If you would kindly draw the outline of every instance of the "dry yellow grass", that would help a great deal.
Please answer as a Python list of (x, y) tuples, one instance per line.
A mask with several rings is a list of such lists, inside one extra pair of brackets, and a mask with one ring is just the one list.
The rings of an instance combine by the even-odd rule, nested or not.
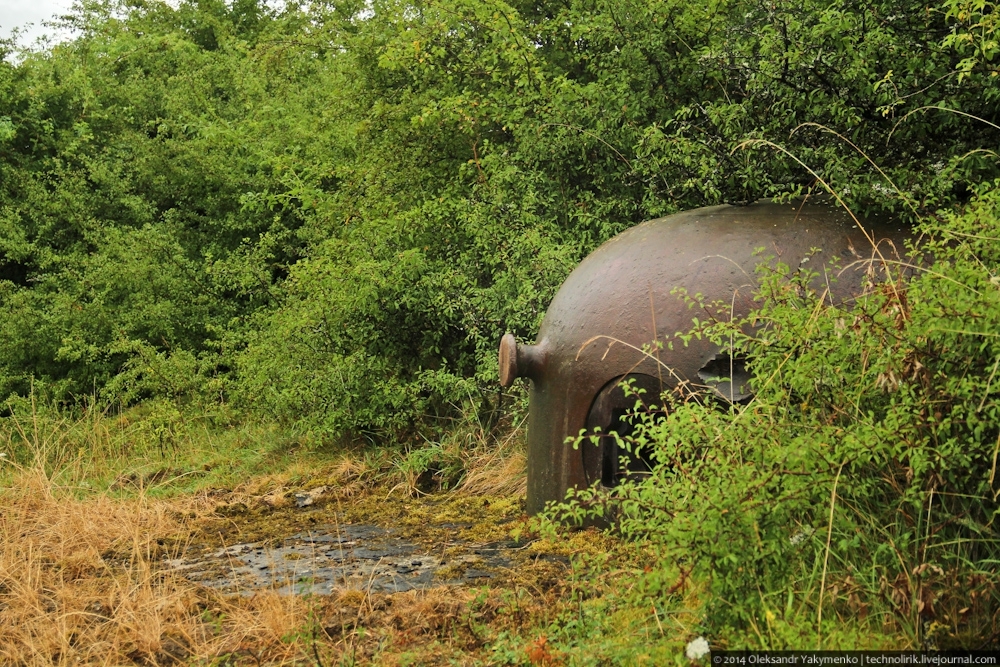
[[(291, 509), (293, 493), (321, 485), (325, 498), (361, 507), (401, 479), (387, 458), (346, 455), (339, 460), (297, 465), (248, 478), (230, 488), (209, 488), (167, 500), (145, 493), (154, 484), (146, 474), (120, 475), (128, 483), (112, 484), (108, 493), (90, 487), (90, 475), (112, 463), (116, 470), (133, 470), (146, 459), (123, 454), (130, 448), (111, 437), (118, 425), (101, 412), (86, 419), (47, 419), (33, 412), (26, 419), (0, 422), (0, 665), (168, 665), (415, 664), (465, 664), (482, 657), (487, 637), (499, 628), (516, 629), (559, 599), (555, 589), (527, 596), (522, 585), (516, 615), (496, 612), (507, 592), (497, 588), (486, 594), (449, 586), (393, 594), (347, 591), (329, 596), (297, 597), (266, 590), (247, 595), (230, 595), (192, 583), (163, 563), (190, 546), (254, 528), (245, 523), (258, 514), (260, 527), (287, 528), (270, 515)], [(524, 461), (514, 429), (502, 442), (477, 430), (447, 443), (465, 471), (454, 500), (462, 508), (479, 496), (504, 496), (524, 490)], [(432, 501), (413, 510), (425, 521), (428, 508), (438, 513), (451, 507)], [(219, 509), (239, 504), (254, 511), (234, 518)], [(18, 450), (32, 462), (19, 467), (11, 461)], [(492, 525), (490, 535), (504, 530)], [(516, 512), (516, 496), (508, 497)]]
[(466, 461), (466, 473), (458, 487), (459, 492), (475, 495), (492, 496), (524, 496), (527, 487), (526, 468), (526, 458), (522, 450), (508, 451), (499, 450), (486, 450), (481, 453), (468, 457)]
[(465, 450), (464, 461), (465, 475), (458, 488), (460, 492), (475, 495), (498, 496), (524, 496), (527, 488), (527, 470), (526, 447), (523, 440), (526, 435), (526, 415), (519, 422), (510, 424), (508, 429), (501, 430), (499, 435), (490, 434), (481, 427), (475, 431), (474, 446)]
[[(211, 526), (229, 521), (217, 512), (218, 508), (236, 502), (278, 510), (305, 478), (328, 487), (331, 499), (358, 501), (392, 477), (378, 463), (347, 457), (319, 468), (287, 471), (252, 478), (230, 490), (206, 490), (170, 500), (146, 495), (140, 482), (107, 492), (80, 489), (91, 465), (76, 453), (79, 422), (14, 424), (0, 439), (0, 451), (13, 451), (15, 438), (29, 447), (34, 462), (19, 468), (5, 456), (0, 499), (0, 665), (145, 665), (214, 664), (257, 665), (308, 664), (390, 664), (417, 651), (424, 665), (467, 661), (484, 646), (468, 621), (473, 592), (451, 586), (391, 595), (348, 591), (338, 595), (301, 598), (267, 590), (244, 596), (230, 595), (196, 585), (165, 566), (164, 560), (178, 556), (185, 546), (216, 532)], [(467, 474), (462, 484), (462, 496), (508, 491), (523, 484), (523, 455), (479, 447), (466, 453)], [(477, 602), (476, 616), (483, 616), (482, 604)]]
[[(213, 505), (202, 496), (169, 502), (138, 496), (122, 500), (99, 494), (82, 501), (72, 498), (37, 469), (16, 472), (11, 486), (0, 490), (0, 666), (232, 664), (260, 665), (313, 664), (392, 664), (417, 650), (424, 665), (467, 661), (485, 645), (470, 620), (470, 604), (477, 594), (467, 589), (447, 586), (390, 595), (356, 591), (304, 599), (263, 590), (250, 596), (225, 595), (193, 584), (160, 566), (161, 560), (179, 549), (191, 528), (187, 522), (205, 521)], [(478, 623), (511, 619), (496, 616), (497, 594), (476, 603)]]
[(180, 660), (205, 659), (243, 652), (255, 659), (280, 664), (301, 655), (303, 648), (293, 637), (309, 616), (303, 600), (265, 592), (247, 599), (226, 599), (161, 570), (157, 565), (171, 536), (184, 535), (177, 503), (151, 502), (142, 496), (123, 501), (100, 495), (81, 502), (63, 493), (38, 469), (19, 470), (11, 486), (0, 492), (0, 665), (71, 665), (170, 664)]

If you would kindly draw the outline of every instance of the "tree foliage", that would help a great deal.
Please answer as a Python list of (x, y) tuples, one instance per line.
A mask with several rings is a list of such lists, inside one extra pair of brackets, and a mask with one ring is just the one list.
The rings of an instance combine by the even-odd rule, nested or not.
[(329, 435), (357, 432), (392, 435), (430, 418), (447, 417), (461, 400), (496, 407), (494, 345), (506, 329), (530, 339), (560, 281), (585, 254), (620, 230), (645, 219), (697, 206), (819, 191), (819, 176), (861, 212), (891, 211), (910, 219), (963, 203), (978, 184), (996, 177), (997, 86), (991, 6), (952, 0), (939, 7), (910, 2), (842, 3), (656, 0), (291, 2), (279, 10), (257, 0), (100, 1), (82, 4), (70, 18), (76, 37), (45, 50), (7, 54), (0, 76), (0, 392), (24, 393), (36, 382), (65, 399), (96, 391), (110, 400), (136, 401), (148, 396), (223, 397)]

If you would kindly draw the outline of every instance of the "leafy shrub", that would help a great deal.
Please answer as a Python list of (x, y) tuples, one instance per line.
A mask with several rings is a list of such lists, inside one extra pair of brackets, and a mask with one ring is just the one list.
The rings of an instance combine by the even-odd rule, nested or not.
[[(810, 286), (813, 274), (784, 267), (759, 275), (758, 308), (745, 319), (707, 324), (697, 331), (748, 360), (756, 396), (746, 405), (722, 409), (713, 403), (666, 397), (672, 413), (662, 422), (638, 415), (636, 432), (622, 446), (647, 449), (655, 463), (648, 479), (628, 481), (610, 491), (623, 533), (647, 539), (659, 549), (664, 569), (694, 571), (711, 581), (704, 625), (713, 636), (749, 634), (754, 644), (802, 648), (835, 630), (842, 616), (862, 617), (875, 611), (899, 623), (916, 640), (966, 646), (990, 636), (983, 626), (1000, 606), (1000, 580), (995, 565), (1000, 554), (997, 454), (1000, 443), (1000, 244), (1000, 181), (984, 185), (965, 209), (924, 222), (922, 250), (930, 262), (905, 280), (900, 268), (874, 281), (852, 306), (831, 306), (823, 291)], [(586, 490), (579, 497), (590, 502), (602, 492)]]

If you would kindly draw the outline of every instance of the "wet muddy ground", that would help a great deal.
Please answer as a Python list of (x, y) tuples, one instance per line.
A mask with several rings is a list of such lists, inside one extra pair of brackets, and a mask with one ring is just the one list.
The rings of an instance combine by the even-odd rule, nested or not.
[(305, 506), (293, 501), (276, 507), (273, 499), (255, 498), (220, 503), (213, 518), (207, 521), (191, 536), (174, 546), (162, 564), (192, 582), (227, 593), (249, 595), (263, 589), (291, 595), (330, 595), (352, 590), (388, 594), (446, 586), (496, 585), (521, 577), (526, 568), (540, 572), (564, 569), (570, 560), (565, 555), (539, 550), (536, 542), (512, 537), (512, 530), (525, 523), (520, 499), (449, 496), (409, 499), (365, 497), (341, 501), (319, 496)]
[(342, 524), (338, 521), (286, 536), (261, 542), (239, 543), (217, 549), (198, 547), (186, 550), (182, 556), (167, 560), (167, 566), (194, 582), (228, 592), (249, 594), (261, 589), (270, 589), (285, 594), (332, 594), (339, 591), (356, 590), (392, 593), (443, 585), (480, 583), (495, 576), (511, 566), (510, 551), (518, 546), (513, 540), (476, 544), (463, 540), (443, 541), (438, 549), (418, 545), (391, 529), (366, 524)]

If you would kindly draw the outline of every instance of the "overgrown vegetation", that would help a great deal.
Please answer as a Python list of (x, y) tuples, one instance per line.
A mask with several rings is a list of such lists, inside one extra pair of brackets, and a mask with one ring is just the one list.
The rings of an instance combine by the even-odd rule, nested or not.
[(719, 2), (698, 5), (660, 0), (534, 4), (470, 2), (290, 3), (280, 10), (255, 0), (115, 3), (85, 2), (66, 20), (78, 30), (75, 39), (37, 52), (10, 52), (0, 69), (2, 116), (0, 393), (28, 393), (32, 382), (61, 401), (94, 394), (113, 404), (162, 397), (184, 401), (225, 401), (279, 418), (325, 438), (357, 434), (383, 440), (449, 418), (471, 397), (484, 414), (499, 408), (494, 381), (496, 340), (506, 329), (530, 337), (555, 289), (579, 259), (613, 233), (647, 218), (695, 206), (817, 190), (812, 175), (784, 153), (762, 146), (733, 151), (749, 138), (775, 142), (820, 174), (861, 212), (895, 208), (905, 218), (914, 213), (889, 196), (884, 176), (848, 143), (806, 123), (823, 124), (873, 157), (923, 215), (963, 202), (979, 184), (996, 177), (996, 129), (963, 114), (996, 120), (997, 93), (990, 11), (955, 1), (936, 9), (905, 2), (842, 4)]
[(594, 497), (611, 500), (623, 532), (657, 545), (666, 566), (651, 573), (646, 584), (658, 591), (688, 577), (711, 582), (703, 624), (708, 635), (766, 647), (867, 646), (867, 638), (844, 634), (844, 618), (871, 618), (869, 631), (893, 627), (909, 636), (912, 646), (939, 648), (995, 646), (1000, 636), (996, 621), (1000, 600), (997, 482), (998, 425), (997, 349), (998, 187), (986, 183), (963, 211), (924, 223), (921, 250), (929, 259), (874, 275), (867, 293), (850, 305), (834, 306), (809, 270), (760, 271), (757, 309), (746, 318), (730, 322), (727, 304), (717, 304), (719, 318), (698, 330), (749, 363), (756, 396), (749, 403), (728, 408), (678, 395), (664, 397), (671, 415), (665, 421), (644, 410), (636, 415), (636, 432), (620, 443), (627, 451), (644, 451), (655, 462), (649, 478), (628, 481), (609, 492), (588, 490), (580, 495), (589, 502), (562, 510), (576, 516), (584, 506), (604, 513)]
[[(265, 471), (289, 451), (402, 444), (400, 452), (369, 467), (399, 491), (419, 493), (497, 480), (479, 464), (506, 465), (493, 450), (523, 417), (523, 394), (498, 391), (494, 348), (504, 330), (531, 339), (554, 291), (576, 263), (600, 243), (641, 220), (697, 206), (833, 191), (858, 214), (891, 214), (925, 233), (923, 268), (878, 279), (850, 311), (827, 305), (801, 270), (760, 275), (759, 310), (746, 322), (712, 324), (701, 330), (749, 358), (757, 396), (731, 411), (673, 396), (669, 420), (643, 422), (635, 437), (659, 462), (649, 479), (616, 488), (622, 530), (656, 555), (630, 592), (610, 589), (552, 621), (532, 658), (518, 648), (524, 634), (496, 635), (494, 661), (624, 660), (643, 634), (684, 605), (704, 605), (680, 634), (730, 646), (937, 646), (997, 644), (996, 528), (1000, 248), (1000, 75), (995, 4), (967, 0), (856, 2), (609, 0), (539, 2), (460, 0), (266, 3), (260, 0), (87, 0), (64, 19), (77, 32), (67, 42), (20, 52), (5, 42), (0, 67), (0, 394), (5, 398), (3, 455), (25, 467), (60, 419), (76, 429), (40, 460), (102, 490), (234, 482), (233, 475)], [(156, 469), (125, 471), (137, 459)]]

